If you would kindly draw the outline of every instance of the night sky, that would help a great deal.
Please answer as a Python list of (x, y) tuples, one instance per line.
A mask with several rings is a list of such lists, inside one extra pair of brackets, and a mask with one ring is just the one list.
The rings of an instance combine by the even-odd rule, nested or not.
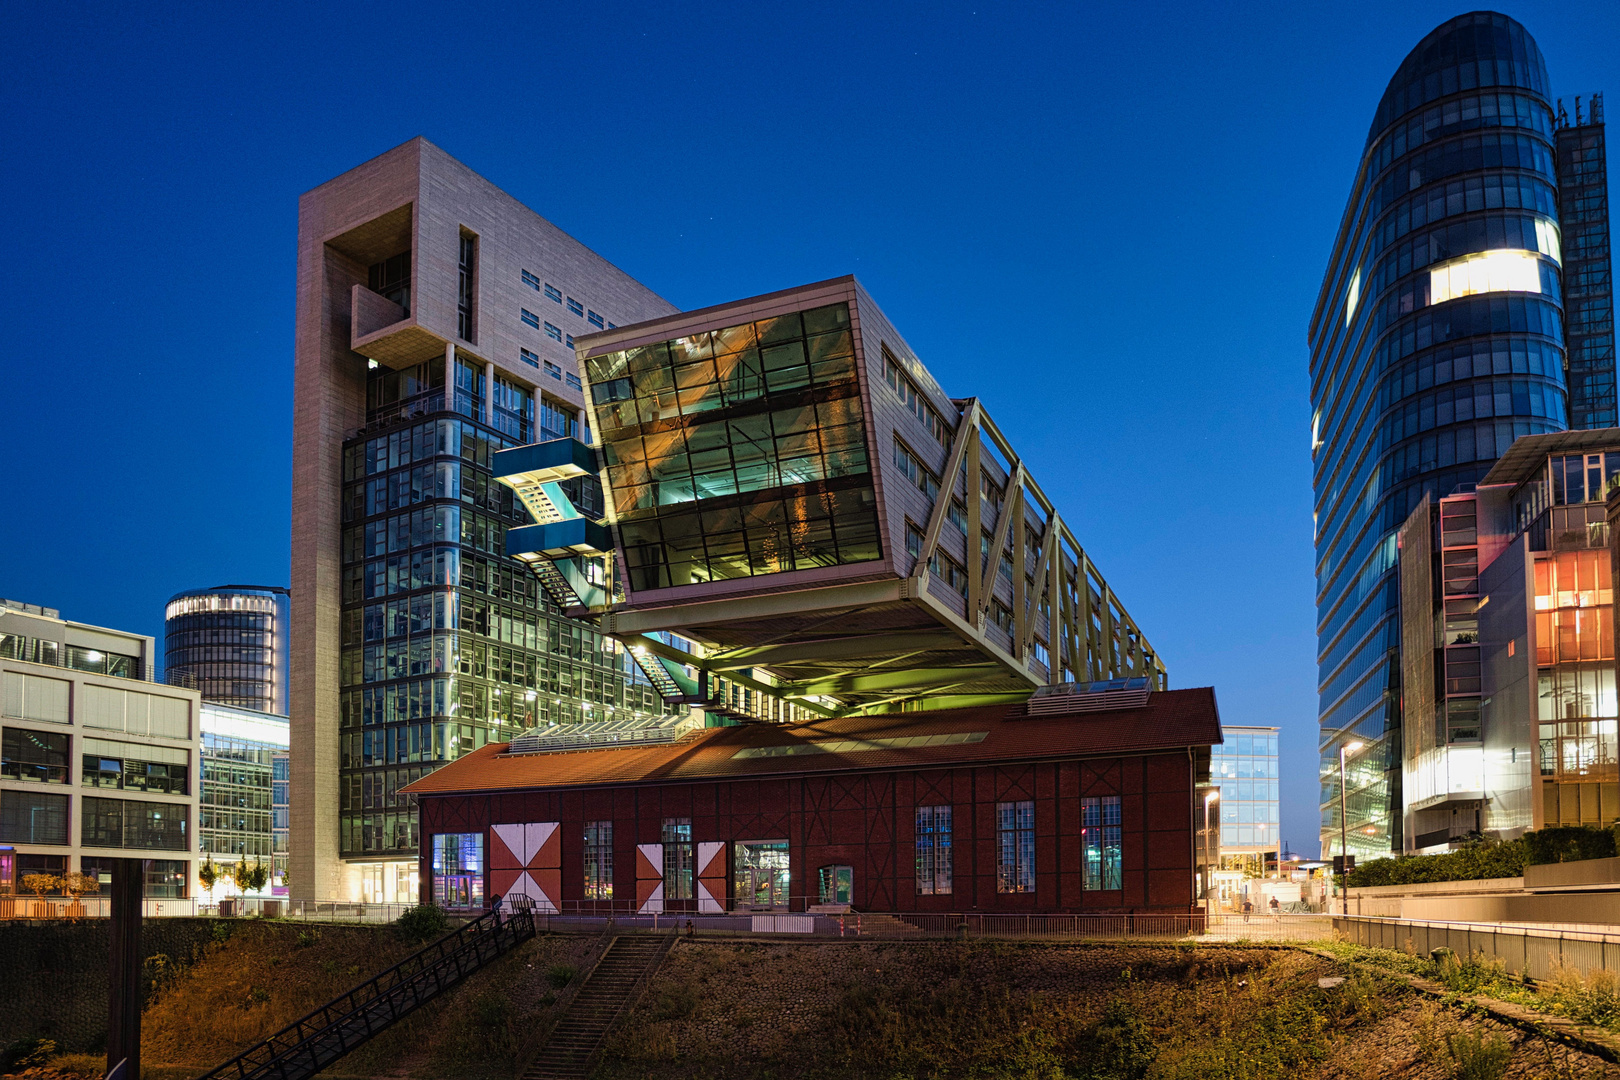
[[(948, 1), (910, 5), (431, 4), (264, 6), (242, 14), (45, 3), (9, 5), (0, 53), (0, 323), (11, 337), (0, 392), (5, 498), (0, 504), (0, 596), (57, 607), (68, 618), (161, 636), (163, 601), (182, 588), (288, 581), (295, 233), (298, 194), (414, 136), (422, 134), (683, 309), (854, 272), (951, 395), (981, 397), (1167, 663), (1172, 686), (1216, 685), (1224, 721), (1283, 727), (1283, 837), (1297, 850), (1316, 853), (1315, 661), (1306, 328), (1374, 108), (1395, 66), (1427, 31), (1465, 8), (1419, 0), (1352, 4), (1000, 5)], [(1557, 96), (1620, 89), (1620, 4), (1563, 2), (1506, 7), (1541, 43)]]

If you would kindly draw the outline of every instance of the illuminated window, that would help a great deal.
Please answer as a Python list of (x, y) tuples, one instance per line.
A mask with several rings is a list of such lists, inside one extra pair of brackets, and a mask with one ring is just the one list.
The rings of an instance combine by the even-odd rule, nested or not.
[(1495, 292), (1541, 292), (1540, 261), (1534, 252), (1504, 249), (1475, 254), (1441, 264), (1430, 271), (1430, 304), (1439, 304), (1458, 297)]
[(948, 895), (952, 893), (952, 807), (947, 805), (917, 807), (915, 840), (916, 856), (916, 887), (918, 895)]
[(1033, 800), (997, 803), (997, 891), (1003, 893), (1033, 893), (1035, 884), (1035, 853)]
[(1118, 796), (1086, 797), (1082, 801), (1083, 867), (1083, 888), (1089, 890), (1111, 891), (1122, 889), (1122, 840), (1121, 801)]
[(592, 900), (611, 900), (613, 895), (612, 869), (612, 839), (613, 821), (593, 821), (584, 824), (584, 862), (585, 898)]

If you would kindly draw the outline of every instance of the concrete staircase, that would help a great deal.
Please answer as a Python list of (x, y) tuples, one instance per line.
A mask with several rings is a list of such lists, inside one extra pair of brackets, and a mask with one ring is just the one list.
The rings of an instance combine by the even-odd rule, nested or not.
[(634, 1002), (675, 941), (675, 933), (654, 935), (650, 934), (619, 935), (613, 939), (555, 1025), (549, 1038), (523, 1074), (522, 1080), (577, 1080), (586, 1076), (589, 1065), (612, 1027)]

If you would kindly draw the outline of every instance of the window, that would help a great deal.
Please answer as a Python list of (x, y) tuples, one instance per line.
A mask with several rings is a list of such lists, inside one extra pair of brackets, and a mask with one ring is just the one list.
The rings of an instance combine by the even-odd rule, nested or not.
[(1121, 801), (1118, 796), (1084, 797), (1082, 806), (1083, 889), (1103, 892), (1122, 889)]
[(579, 376), (573, 373), (565, 373), (564, 378), (567, 385), (576, 390), (582, 390), (582, 384)]
[[(161, 899), (186, 899), (189, 874), (189, 863), (178, 860), (143, 860), (144, 886), (143, 893), (146, 898)], [(84, 855), (81, 859), (81, 870), (101, 882), (101, 895), (111, 895), (112, 859)]]
[(523, 362), (533, 367), (537, 368), (541, 366), (541, 361), (537, 354), (525, 348), (520, 350), (520, 356)]
[(469, 343), (474, 341), (476, 237), (463, 232), (460, 242), (458, 301), (458, 335)]
[(609, 821), (585, 822), (584, 833), (584, 895), (587, 900), (611, 900), (613, 895), (612, 872), (612, 841), (613, 823)]
[(900, 364), (886, 346), (880, 343), (883, 370), (885, 379), (910, 412), (917, 417), (931, 436), (943, 446), (949, 446), (951, 429), (937, 411), (928, 405)]
[(953, 498), (947, 510), (948, 519), (965, 537), (968, 533), (967, 512), (965, 505), (958, 499)]
[(544, 322), (544, 331), (547, 336), (556, 341), (561, 341), (563, 336), (561, 329), (548, 322)]
[(69, 841), (69, 796), (34, 792), (6, 790), (0, 792), (0, 842), (17, 843), (67, 845)]
[(948, 805), (916, 807), (916, 886), (918, 895), (947, 895), (952, 893), (952, 808)]
[(368, 269), (368, 286), (370, 290), (396, 303), (409, 315), (410, 297), (411, 256), (408, 251), (371, 265)]
[[(534, 313), (525, 308), (521, 310), (520, 317), (522, 322), (534, 328), (540, 328), (540, 321), (538, 316)], [(547, 328), (548, 334), (551, 328), (548, 323)]]
[(543, 365), (546, 374), (556, 379), (561, 380), (563, 376), (563, 372), (559, 365), (547, 360)]
[(590, 323), (599, 328), (604, 328), (604, 320), (602, 316), (592, 310), (587, 313), (587, 318)]
[(538, 292), (541, 288), (541, 282), (538, 277), (525, 269), (521, 271), (523, 283)]
[(81, 785), (85, 786), (180, 795), (189, 794), (189, 752), (176, 748), (134, 745), (84, 737), (81, 741), (82, 758)]
[(188, 851), (188, 807), (182, 804), (86, 797), (81, 802), (81, 842), (84, 846)]
[(67, 644), (64, 649), (64, 666), (72, 669), (127, 678), (139, 677), (139, 659), (134, 656), (114, 653)]
[(585, 310), (581, 303), (570, 296), (567, 300), (567, 307), (570, 312), (580, 316), (584, 316)]
[(894, 462), (897, 468), (931, 500), (938, 496), (939, 480), (906, 445), (896, 438), (894, 442)]
[(3, 714), (12, 718), (65, 724), (69, 722), (69, 681), (6, 671), (3, 675), (4, 687)]
[(39, 732), (7, 727), (0, 738), (0, 778), (51, 784), (68, 784), (68, 734)]
[(568, 348), (574, 348), (574, 340), (571, 334), (565, 335), (565, 343)]
[(544, 284), (544, 293), (546, 298), (558, 303), (562, 303), (562, 293), (555, 287), (549, 284)]
[(448, 909), (481, 909), (484, 904), (484, 836), (480, 833), (436, 834), (431, 837), (432, 902)]
[(688, 900), (694, 897), (694, 885), (695, 861), (692, 841), (691, 820), (687, 818), (670, 818), (663, 820), (662, 828), (664, 892), (665, 900)]
[(1035, 884), (1034, 801), (1015, 801), (997, 803), (997, 892), (1002, 893), (1034, 893)]

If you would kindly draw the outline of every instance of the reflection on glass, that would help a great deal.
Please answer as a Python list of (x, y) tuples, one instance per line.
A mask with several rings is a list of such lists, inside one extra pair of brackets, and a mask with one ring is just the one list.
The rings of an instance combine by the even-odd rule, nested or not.
[(633, 589), (648, 589), (874, 560), (881, 557), (869, 458), (855, 370), (848, 306), (843, 303), (611, 353), (587, 361), (613, 499)]

